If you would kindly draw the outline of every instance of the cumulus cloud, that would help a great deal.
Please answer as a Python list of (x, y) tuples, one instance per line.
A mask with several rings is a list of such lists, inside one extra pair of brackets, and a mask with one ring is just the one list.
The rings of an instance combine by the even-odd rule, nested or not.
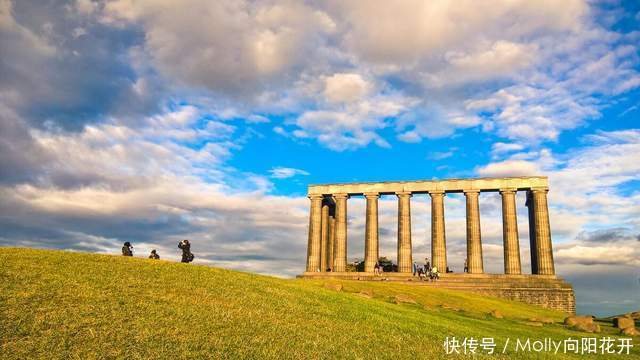
[[(566, 256), (567, 262), (580, 254), (584, 247), (600, 246), (588, 257), (592, 259), (609, 248), (628, 249), (637, 245), (636, 238), (640, 228), (640, 223), (636, 220), (640, 210), (634, 203), (640, 195), (636, 193), (624, 194), (619, 188), (626, 183), (637, 179), (640, 175), (640, 168), (636, 165), (635, 156), (640, 149), (640, 133), (637, 129), (620, 131), (600, 132), (585, 136), (583, 140), (588, 146), (572, 151), (568, 157), (555, 156), (546, 151), (533, 154), (520, 153), (512, 154), (509, 159), (491, 163), (476, 169), (478, 175), (486, 176), (547, 175), (550, 183), (549, 200), (555, 234), (559, 234), (559, 240), (574, 243), (565, 249), (561, 256)], [(626, 264), (631, 265), (639, 255), (632, 251), (624, 258)]]
[(145, 45), (159, 69), (177, 81), (230, 95), (247, 97), (263, 90), (269, 83), (290, 78), (294, 70), (312, 59), (316, 49), (323, 44), (322, 35), (332, 32), (335, 25), (325, 13), (301, 3), (291, 1), (276, 3), (243, 1), (215, 2), (193, 0), (187, 3), (160, 2), (150, 1), (134, 2), (122, 0), (106, 3), (102, 21), (106, 23), (134, 22), (143, 24), (146, 34)]
[(507, 160), (502, 162), (489, 164), (483, 167), (478, 168), (477, 171), (478, 175), (486, 177), (498, 177), (521, 176), (534, 176), (541, 173), (540, 168), (533, 162), (522, 160)]
[(123, 119), (152, 113), (158, 109), (159, 102), (165, 99), (163, 92), (164, 86), (155, 73), (136, 62), (137, 50), (145, 37), (133, 25), (114, 29), (99, 23), (93, 13), (79, 5), (84, 10), (80, 13), (72, 6), (60, 6), (54, 3), (44, 4), (25, 1), (15, 2), (3, 0), (0, 51), (3, 55), (3, 60), (0, 64), (0, 101), (14, 110), (29, 123), (40, 127), (80, 130), (85, 123), (96, 122), (111, 114), (117, 114)]
[(335, 74), (327, 78), (325, 81), (324, 97), (330, 102), (351, 102), (359, 100), (369, 92), (371, 85), (363, 79), (360, 75), (356, 74), (341, 73), (339, 74)]
[(293, 132), (294, 136), (301, 138), (313, 137), (326, 147), (338, 151), (342, 151), (366, 146), (372, 142), (381, 147), (389, 147), (389, 144), (377, 131), (388, 126), (386, 118), (397, 116), (408, 110), (418, 100), (395, 94), (387, 94), (378, 96), (366, 97), (347, 104), (337, 104), (330, 107), (326, 110), (313, 110), (302, 113), (296, 120), (295, 124), (300, 129)]
[[(344, 19), (349, 29), (345, 37), (345, 44), (366, 60), (379, 63), (404, 64), (413, 64), (422, 61), (431, 54), (438, 54), (442, 49), (459, 47), (482, 40), (486, 36), (500, 36), (504, 38), (524, 38), (532, 36), (537, 31), (571, 30), (581, 28), (580, 18), (587, 10), (587, 6), (584, 2), (576, 0), (555, 4), (534, 4), (524, 1), (496, 1), (482, 4), (472, 1), (434, 3), (418, 1), (376, 1), (364, 3), (354, 3), (336, 2), (332, 4), (334, 11), (332, 15)], [(402, 19), (402, 23), (398, 24), (398, 19)], [(461, 22), (467, 26), (461, 27)]]
[[(388, 148), (387, 127), (395, 130), (397, 140), (413, 143), (450, 135), (461, 129), (480, 126), (483, 131), (529, 145), (558, 139), (559, 134), (600, 116), (603, 99), (640, 87), (637, 48), (632, 36), (605, 29), (596, 19), (604, 11), (581, 0), (563, 1), (561, 5), (497, 0), (481, 5), (472, 1), (434, 3), (417, 1), (352, 3), (330, 1), (316, 4), (237, 0), (220, 3), (192, 0), (187, 3), (118, 0), (105, 3), (79, 1), (67, 6), (44, 7), (25, 2), (14, 3), (3, 0), (3, 43), (11, 57), (4, 63), (3, 99), (30, 122), (80, 130), (83, 124), (107, 116), (145, 115), (158, 111), (176, 90), (196, 98), (220, 117), (263, 122), (271, 115), (293, 117), (299, 121), (273, 125), (287, 132), (291, 139), (313, 139), (332, 150), (343, 151), (375, 144)], [(49, 20), (45, 25), (28, 20), (44, 17)]]

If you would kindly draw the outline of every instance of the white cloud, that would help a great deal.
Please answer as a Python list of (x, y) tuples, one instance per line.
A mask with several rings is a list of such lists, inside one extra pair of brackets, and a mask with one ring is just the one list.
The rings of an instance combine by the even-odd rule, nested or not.
[(345, 102), (347, 103), (357, 101), (363, 98), (371, 90), (371, 85), (367, 82), (358, 74), (341, 73), (332, 75), (325, 80), (325, 84), (324, 95), (327, 101), (335, 103)]
[(303, 170), (299, 169), (283, 167), (275, 167), (270, 170), (269, 171), (271, 175), (272, 178), (279, 179), (285, 179), (293, 177), (297, 175), (302, 175), (306, 176), (310, 174), (309, 173)]
[(579, 243), (559, 246), (555, 249), (555, 255), (554, 260), (560, 264), (603, 265), (613, 265), (617, 266), (624, 265), (637, 267), (640, 266), (640, 253), (638, 243), (636, 240), (627, 242), (614, 244), (596, 245), (592, 244), (584, 245)]
[(620, 193), (619, 187), (628, 182), (640, 178), (640, 166), (636, 160), (636, 155), (640, 150), (640, 130), (632, 129), (623, 131), (599, 132), (585, 136), (586, 146), (571, 151), (564, 156), (554, 155), (545, 150), (531, 153), (518, 153), (511, 155), (509, 159), (491, 163), (475, 169), (479, 176), (547, 175), (549, 179), (550, 186), (549, 199), (552, 213), (553, 225), (561, 232), (563, 241), (573, 240), (583, 230), (611, 227), (628, 227), (640, 234), (640, 222), (636, 220), (640, 214), (640, 208), (633, 203), (640, 195), (636, 193), (628, 194)]
[(394, 94), (366, 97), (352, 103), (332, 106), (329, 110), (313, 110), (304, 112), (297, 118), (295, 124), (301, 129), (293, 132), (294, 136), (301, 138), (316, 137), (320, 143), (329, 148), (338, 151), (342, 151), (366, 146), (372, 142), (381, 147), (389, 147), (389, 143), (376, 132), (390, 125), (384, 119), (400, 115), (406, 111), (417, 102), (417, 100)]
[(427, 158), (433, 160), (441, 160), (449, 158), (453, 156), (457, 150), (457, 148), (451, 148), (447, 151), (443, 152), (432, 152), (428, 154)]
[[(452, 135), (459, 129), (481, 126), (482, 130), (525, 145), (557, 140), (560, 134), (599, 116), (606, 98), (640, 87), (640, 75), (634, 66), (638, 64), (637, 46), (631, 37), (608, 30), (597, 22), (598, 7), (583, 0), (571, 0), (556, 4), (495, 0), (482, 4), (468, 0), (452, 2), (395, 1), (303, 3), (288, 1), (274, 3), (237, 0), (221, 3), (193, 0), (183, 3), (117, 0), (109, 2), (98, 12), (102, 23), (113, 26), (136, 25), (145, 33), (143, 52), (157, 71), (173, 83), (178, 83), (195, 92), (215, 93), (214, 112), (222, 117), (229, 114), (251, 120), (274, 115), (286, 115), (297, 119), (292, 138), (310, 138), (335, 151), (360, 148), (373, 143), (388, 147), (389, 141), (381, 136), (382, 130), (391, 127), (400, 141), (413, 142)], [(94, 3), (85, 1), (76, 5), (93, 14)]]
[(524, 149), (524, 146), (520, 144), (514, 143), (507, 143), (497, 142), (492, 145), (491, 153), (494, 158), (510, 152), (519, 151)]
[(175, 79), (191, 85), (208, 88), (213, 91), (242, 96), (252, 95), (263, 91), (268, 82), (283, 82), (294, 68), (308, 62), (322, 42), (320, 36), (324, 33), (330, 33), (335, 26), (330, 18), (321, 11), (296, 2), (267, 3), (237, 0), (224, 3), (194, 0), (184, 3), (147, 1), (135, 2), (122, 0), (106, 3), (102, 22), (113, 23), (124, 21), (140, 22), (144, 25), (146, 34), (146, 46), (158, 68)]
[(483, 167), (477, 168), (476, 171), (480, 176), (487, 177), (499, 177), (522, 176), (534, 176), (539, 175), (542, 173), (539, 167), (533, 162), (521, 160), (507, 160), (502, 162), (489, 164)]
[(531, 37), (540, 31), (571, 31), (581, 27), (580, 19), (587, 11), (587, 3), (578, 0), (564, 1), (560, 4), (531, 3), (526, 1), (494, 1), (487, 3), (480, 3), (473, 1), (439, 2), (413, 1), (371, 1), (364, 3), (334, 2), (330, 13), (346, 23), (348, 30), (344, 40), (347, 46), (368, 61), (396, 64), (414, 64), (422, 61), (431, 54), (437, 54), (447, 48), (456, 48), (475, 43), (487, 37), (514, 39)]

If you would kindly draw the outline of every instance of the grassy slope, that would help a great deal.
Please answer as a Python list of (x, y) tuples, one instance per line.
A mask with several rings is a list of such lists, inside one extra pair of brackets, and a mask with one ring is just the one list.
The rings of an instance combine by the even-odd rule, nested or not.
[[(388, 283), (343, 282), (345, 289), (340, 293), (325, 289), (321, 281), (287, 280), (208, 267), (133, 258), (28, 249), (0, 248), (0, 358), (50, 357), (81, 358), (106, 357), (145, 358), (149, 357), (274, 358), (438, 358), (443, 356), (442, 341), (446, 336), (469, 337), (493, 336), (500, 345), (507, 337), (564, 339), (589, 335), (564, 329), (561, 325), (546, 325), (542, 328), (526, 325), (522, 320), (535, 316), (546, 316), (561, 322), (563, 314), (521, 304), (452, 291)], [(409, 294), (421, 305), (395, 305), (389, 297), (399, 293)], [(373, 290), (376, 296), (369, 300), (353, 293), (365, 288)], [(499, 307), (506, 319), (488, 318), (485, 313)], [(465, 310), (459, 312), (439, 308), (444, 303)], [(636, 337), (633, 357), (640, 357), (640, 346)], [(614, 329), (605, 328), (603, 333), (614, 333)], [(510, 358), (528, 356), (511, 353)]]

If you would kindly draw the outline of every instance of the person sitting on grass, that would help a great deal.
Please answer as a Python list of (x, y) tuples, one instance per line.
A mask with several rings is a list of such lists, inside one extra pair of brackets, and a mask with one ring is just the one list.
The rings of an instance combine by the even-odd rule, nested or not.
[(128, 242), (124, 242), (124, 244), (122, 248), (122, 255), (125, 256), (133, 256), (133, 248), (130, 242), (126, 241)]
[(431, 270), (430, 277), (431, 280), (434, 281), (438, 280), (439, 278), (439, 274), (437, 266), (433, 266)]
[(149, 257), (149, 259), (160, 259), (160, 257), (157, 253), (155, 249), (153, 249), (150, 254)]

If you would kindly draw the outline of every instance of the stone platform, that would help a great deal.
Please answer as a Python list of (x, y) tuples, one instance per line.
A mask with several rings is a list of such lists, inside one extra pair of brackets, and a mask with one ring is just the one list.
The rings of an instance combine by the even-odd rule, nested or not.
[(574, 314), (575, 310), (575, 298), (572, 286), (561, 278), (554, 275), (515, 275), (493, 274), (461, 274), (457, 273), (441, 274), (440, 280), (432, 282), (428, 281), (422, 281), (415, 275), (403, 273), (385, 273), (380, 276), (365, 272), (306, 272), (298, 277), (313, 279), (330, 279), (376, 281), (389, 281), (400, 282), (420, 286), (426, 286), (465, 291), (517, 301)]

